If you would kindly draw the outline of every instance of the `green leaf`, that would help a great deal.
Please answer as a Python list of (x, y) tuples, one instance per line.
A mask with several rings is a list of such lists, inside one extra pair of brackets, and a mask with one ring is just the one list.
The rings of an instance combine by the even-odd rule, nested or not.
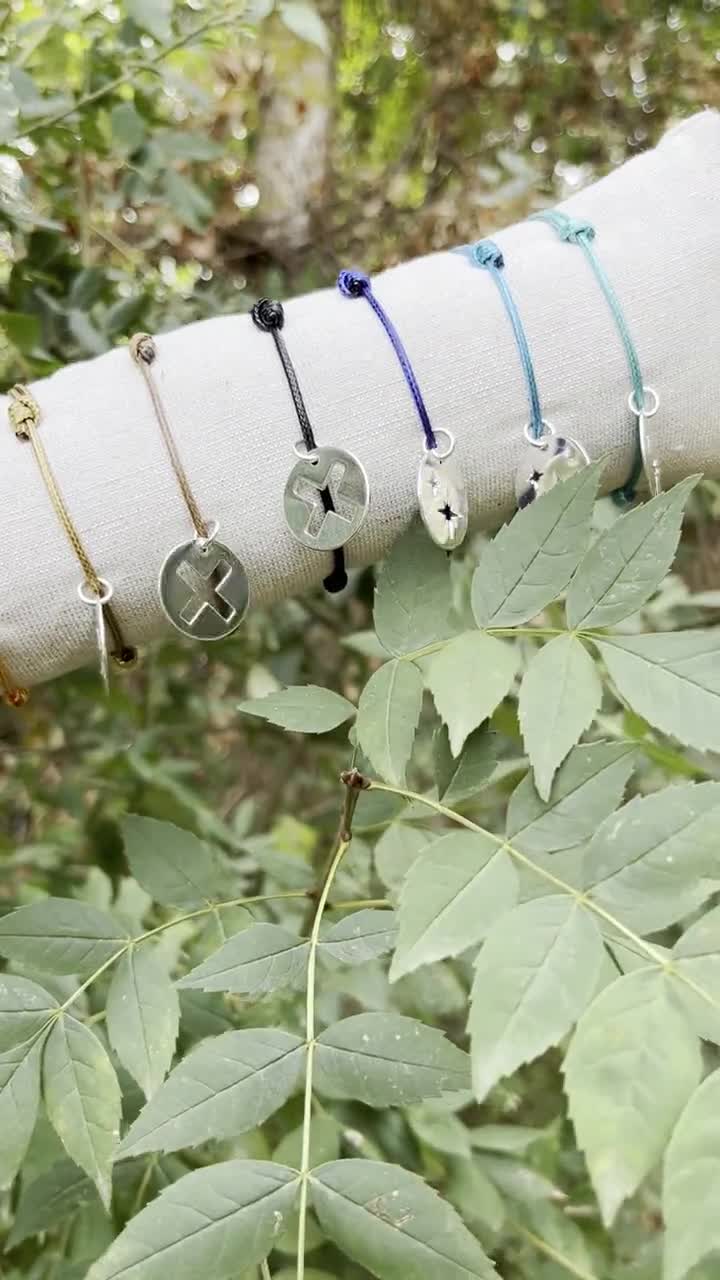
[(595, 641), (611, 678), (619, 693), (638, 714), (661, 731), (673, 736), (684, 744), (704, 750), (720, 751), (720, 629), (647, 635), (632, 637), (606, 637)]
[(127, 945), (128, 937), (119, 924), (109, 915), (89, 905), (73, 899), (50, 898), (24, 906), (0, 919), (0, 954), (38, 970), (50, 973), (88, 975)]
[(439, 799), (447, 806), (454, 807), (471, 798), (489, 779), (498, 762), (500, 738), (498, 734), (485, 728), (478, 730), (467, 739), (459, 759), (454, 757), (450, 749), (447, 729), (443, 724), (436, 732), (433, 739), (433, 761)]
[(164, 1189), (159, 1196), (129, 1222), (104, 1256), (87, 1272), (87, 1280), (168, 1280), (196, 1280), (204, 1274), (222, 1280), (237, 1276), (239, 1266), (252, 1267), (269, 1254), (293, 1208), (298, 1186), (296, 1172), (267, 1161), (233, 1160), (190, 1173)]
[(484, 1228), (495, 1234), (501, 1230), (505, 1219), (505, 1208), (503, 1200), (493, 1183), (482, 1168), (479, 1160), (454, 1160), (449, 1172), (449, 1178), (445, 1194), (461, 1213), (464, 1222), (481, 1236)]
[(583, 733), (592, 723), (602, 700), (602, 686), (594, 663), (581, 641), (571, 633), (555, 637), (535, 654), (528, 667), (521, 684), (518, 709), (520, 724), (526, 749), (533, 767), (536, 787), (542, 799), (548, 801), (556, 771)]
[(28, 1183), (24, 1177), (13, 1226), (7, 1240), (6, 1249), (12, 1249), (29, 1237), (51, 1229), (66, 1221), (84, 1205), (93, 1202), (99, 1206), (95, 1185), (73, 1161), (64, 1158), (55, 1162), (47, 1171)]
[(583, 882), (592, 899), (628, 926), (643, 934), (662, 929), (690, 912), (710, 893), (711, 885), (703, 885), (703, 876), (716, 876), (718, 841), (720, 837), (720, 782), (708, 782), (699, 784), (688, 783), (670, 787), (649, 796), (636, 798), (603, 822), (588, 845), (584, 855)]
[[(672, 966), (668, 971), (668, 981), (677, 1003), (684, 1012), (695, 1032), (704, 1039), (720, 1045), (720, 907), (716, 907), (698, 920), (679, 938), (668, 957)], [(697, 988), (706, 994), (701, 995)]]
[(380, 878), (387, 887), (393, 890), (398, 890), (410, 868), (429, 842), (430, 837), (426, 829), (413, 827), (403, 822), (393, 822), (380, 837), (375, 848), (374, 855), (375, 867)]
[(418, 520), (397, 540), (378, 574), (375, 596), (374, 619), (378, 639), (389, 653), (400, 656), (447, 639), (457, 631), (452, 615), (453, 600), (448, 560), (444, 552), (431, 541)]
[(356, 965), (365, 963), (392, 950), (396, 940), (397, 928), (395, 914), (391, 911), (366, 909), (348, 915), (329, 930), (321, 940), (318, 949), (320, 955), (344, 964)]
[(413, 864), (402, 886), (398, 911), (398, 942), (390, 973), (391, 982), (434, 960), (457, 955), (483, 939), (497, 917), (506, 913), (517, 900), (517, 876), (509, 856), (492, 836), (466, 831), (456, 831), (436, 838)]
[(346, 699), (333, 691), (310, 685), (290, 687), (262, 697), (241, 702), (238, 707), (241, 712), (262, 718), (271, 723), (292, 731), (317, 734), (329, 732), (355, 715), (355, 707)]
[(254, 1128), (261, 1124), (283, 1104), (295, 1089), (303, 1062), (305, 1045), (298, 1037), (274, 1028), (254, 1028), (224, 1033), (196, 1047), (173, 1071), (154, 1097), (145, 1106), (123, 1140), (119, 1153), (122, 1158), (150, 1151), (173, 1151), (197, 1145), (215, 1137), (231, 1137)]
[(130, 155), (140, 147), (145, 140), (147, 132), (146, 126), (142, 117), (131, 102), (124, 101), (115, 104), (110, 113), (110, 120), (113, 143), (119, 155)]
[(303, 40), (316, 46), (324, 53), (329, 52), (330, 46), (328, 31), (324, 21), (319, 12), (312, 6), (299, 0), (280, 0), (279, 7), (279, 13), (283, 22), (292, 32)]
[(720, 1249), (720, 1218), (717, 1211), (717, 1190), (720, 1185), (720, 1071), (716, 1070), (703, 1081), (689, 1100), (675, 1127), (665, 1155), (662, 1205), (665, 1224), (665, 1241), (664, 1280), (680, 1280), (705, 1256)]
[(29, 354), (38, 346), (42, 338), (42, 325), (39, 316), (34, 314), (0, 310), (0, 329), (14, 348), (22, 353)]
[(535, 617), (565, 590), (587, 546), (591, 518), (603, 464), (601, 462), (585, 468), (515, 515), (511, 522), (503, 527), (483, 550), (472, 582), (472, 608), (479, 627), (505, 627), (519, 625)]
[(393, 784), (403, 786), (405, 779), (405, 770), (411, 755), (422, 704), (423, 688), (422, 675), (412, 662), (393, 660), (384, 665), (372, 675), (364, 689), (359, 702), (356, 728), (359, 745), (381, 777)]
[(120, 1091), (115, 1073), (106, 1052), (92, 1031), (69, 1015), (64, 1015), (56, 1021), (46, 1043), (43, 1058), (43, 1088), (48, 1117), (70, 1156), (93, 1180), (105, 1205), (109, 1207), (111, 1192), (111, 1170), (119, 1135), (120, 1113)]
[(479, 1243), (467, 1229), (455, 1211), (417, 1175), (395, 1165), (360, 1159), (348, 1159), (324, 1164), (313, 1172), (310, 1182), (312, 1202), (322, 1229), (344, 1253), (381, 1280), (487, 1280), (496, 1280), (496, 1272)]
[(700, 1077), (701, 1061), (698, 1042), (681, 1013), (670, 1004), (661, 969), (654, 967), (623, 976), (602, 991), (579, 1021), (564, 1064), (565, 1088), (579, 1146), (584, 1152), (605, 1225), (610, 1227), (621, 1204), (637, 1187), (659, 1160), (678, 1117)]
[(149, 892), (154, 900), (164, 905), (193, 908), (223, 899), (226, 888), (225, 880), (218, 860), (207, 846), (192, 833), (171, 823), (137, 815), (126, 815), (121, 823), (126, 856), (132, 873), (139, 884)]
[(569, 849), (588, 839), (607, 815), (613, 812), (622, 799), (627, 781), (636, 763), (637, 751), (625, 743), (600, 742), (573, 748), (555, 777), (549, 799), (546, 803), (539, 797), (528, 772), (511, 795), (507, 813), (507, 839), (519, 850), (532, 855)]
[(672, 563), (680, 534), (684, 508), (691, 492), (698, 482), (700, 476), (691, 476), (673, 488), (622, 516), (601, 535), (589, 550), (570, 586), (567, 597), (567, 620), (570, 628), (608, 627), (637, 611), (661, 583)]
[(179, 1007), (177, 991), (153, 949), (146, 944), (128, 950), (115, 968), (107, 999), (107, 1022), (110, 1041), (119, 1058), (148, 1098), (159, 1088), (170, 1066), (178, 1033)]
[(319, 1092), (329, 1097), (354, 1099), (372, 1107), (403, 1106), (467, 1086), (469, 1079), (468, 1056), (447, 1040), (442, 1032), (426, 1026), (414, 1019), (391, 1013), (365, 1013), (344, 1019), (325, 1030), (316, 1040), (314, 1060), (314, 1081)]
[(440, 1105), (428, 1103), (411, 1107), (406, 1113), (406, 1119), (413, 1132), (420, 1142), (443, 1154), (462, 1159), (469, 1159), (471, 1155), (471, 1147), (467, 1128), (459, 1118)]
[(0, 1179), (0, 1190), (8, 1187), (13, 1181), (25, 1157), (35, 1125), (40, 1101), (40, 1067), (43, 1039), (34, 1038), (15, 1046), (0, 1054)]
[(44, 1027), (52, 1013), (59, 1006), (54, 997), (33, 981), (7, 973), (1, 973), (0, 978), (0, 1053), (29, 1040)]
[(534, 1059), (565, 1037), (596, 991), (604, 953), (601, 935), (593, 917), (569, 896), (554, 895), (525, 902), (501, 918), (489, 934), (476, 962), (469, 1026), (472, 1045), (473, 1083), (476, 1096), (480, 1102), (497, 1081), (513, 1072), (521, 1065)]
[(509, 1155), (524, 1155), (532, 1144), (544, 1136), (545, 1130), (528, 1126), (511, 1124), (488, 1124), (472, 1128), (469, 1132), (472, 1145), (480, 1150)]
[(252, 925), (232, 937), (216, 952), (176, 983), (181, 988), (199, 988), (206, 991), (228, 991), (257, 997), (286, 986), (294, 987), (304, 982), (307, 959), (308, 942), (279, 926), (267, 923), (260, 923)]
[(125, 6), (127, 14), (141, 29), (146, 31), (158, 41), (163, 42), (168, 40), (172, 31), (172, 0), (125, 0)]
[(447, 727), (452, 755), (458, 757), (468, 735), (490, 716), (512, 687), (518, 664), (517, 652), (514, 647), (481, 632), (468, 632), (448, 642), (426, 665), (425, 682), (432, 695), (439, 714)]

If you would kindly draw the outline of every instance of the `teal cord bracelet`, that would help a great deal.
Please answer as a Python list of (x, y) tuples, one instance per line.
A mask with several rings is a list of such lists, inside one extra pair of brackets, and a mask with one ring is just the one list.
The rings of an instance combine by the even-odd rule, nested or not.
[(573, 218), (558, 210), (546, 210), (531, 216), (531, 220), (548, 222), (562, 240), (580, 247), (607, 302), (614, 320), (626, 355), (632, 386), (628, 401), (630, 411), (636, 417), (637, 428), (635, 452), (630, 476), (623, 486), (612, 492), (612, 498), (619, 506), (627, 506), (635, 499), (638, 480), (644, 468), (652, 494), (661, 492), (659, 458), (653, 448), (647, 426), (647, 419), (655, 414), (659, 406), (659, 396), (653, 388), (644, 384), (638, 354), (617, 295), (592, 245), (596, 234), (594, 226), (585, 220)]

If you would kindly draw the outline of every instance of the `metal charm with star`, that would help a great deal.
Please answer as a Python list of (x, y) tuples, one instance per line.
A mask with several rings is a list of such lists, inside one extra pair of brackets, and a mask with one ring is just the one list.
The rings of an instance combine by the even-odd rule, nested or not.
[(460, 546), (467, 532), (468, 516), (468, 503), (466, 489), (462, 475), (456, 461), (452, 456), (455, 445), (454, 437), (448, 431), (440, 430), (435, 433), (436, 438), (442, 438), (447, 442), (444, 448), (424, 449), (417, 476), (417, 495), (421, 517), (430, 536), (437, 545), (448, 551)]
[(590, 462), (589, 456), (582, 444), (573, 437), (559, 435), (549, 421), (542, 419), (542, 435), (536, 437), (532, 435), (529, 424), (525, 428), (524, 434), (527, 444), (516, 472), (515, 489), (518, 508), (522, 509), (528, 506), (539, 496), (553, 488), (558, 482), (568, 478)]

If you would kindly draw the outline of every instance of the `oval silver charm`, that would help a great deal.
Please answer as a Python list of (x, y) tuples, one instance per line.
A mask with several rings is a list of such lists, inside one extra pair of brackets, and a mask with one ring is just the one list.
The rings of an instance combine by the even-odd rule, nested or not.
[(516, 473), (515, 490), (518, 507), (521, 509), (529, 505), (539, 496), (553, 488), (559, 482), (568, 478), (590, 462), (589, 456), (584, 448), (575, 438), (559, 435), (549, 423), (544, 423), (545, 432), (541, 438), (534, 439), (526, 429), (526, 438), (529, 442)]
[(454, 439), (450, 432), (436, 431), (436, 437), (446, 437), (449, 442), (445, 450), (425, 450), (419, 466), (417, 480), (417, 494), (420, 512), (424, 524), (433, 541), (448, 552), (461, 545), (467, 531), (468, 517), (468, 501), (464, 480), (456, 461), (451, 456), (454, 449)]
[(233, 633), (240, 625), (247, 610), (249, 599), (248, 579), (242, 563), (226, 546), (213, 540), (203, 541), (197, 539), (178, 545), (169, 553), (160, 571), (159, 588), (162, 606), (170, 622), (182, 633), (191, 638), (206, 641), (222, 639)]
[(629, 396), (628, 403), (632, 413), (636, 415), (639, 441), (644, 472), (649, 488), (651, 497), (658, 496), (662, 491), (662, 465), (655, 432), (648, 421), (656, 414), (660, 403), (658, 393), (651, 386), (643, 386), (644, 402), (642, 410), (638, 410), (634, 390)]
[[(314, 451), (300, 455), (287, 480), (284, 493), (284, 508), (287, 525), (294, 537), (305, 547), (319, 551), (331, 551), (343, 546), (360, 528), (367, 514), (369, 503), (369, 484), (364, 468), (354, 455), (344, 450), (332, 447), (318, 447)], [(329, 509), (323, 499), (323, 490), (331, 496), (333, 509)]]

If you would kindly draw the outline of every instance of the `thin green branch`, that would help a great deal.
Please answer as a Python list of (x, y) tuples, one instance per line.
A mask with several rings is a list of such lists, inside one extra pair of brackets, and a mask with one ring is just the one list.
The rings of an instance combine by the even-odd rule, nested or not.
[(516, 1221), (512, 1221), (511, 1226), (538, 1250), (554, 1261), (579, 1280), (598, 1280), (596, 1275), (577, 1263), (541, 1237)]

